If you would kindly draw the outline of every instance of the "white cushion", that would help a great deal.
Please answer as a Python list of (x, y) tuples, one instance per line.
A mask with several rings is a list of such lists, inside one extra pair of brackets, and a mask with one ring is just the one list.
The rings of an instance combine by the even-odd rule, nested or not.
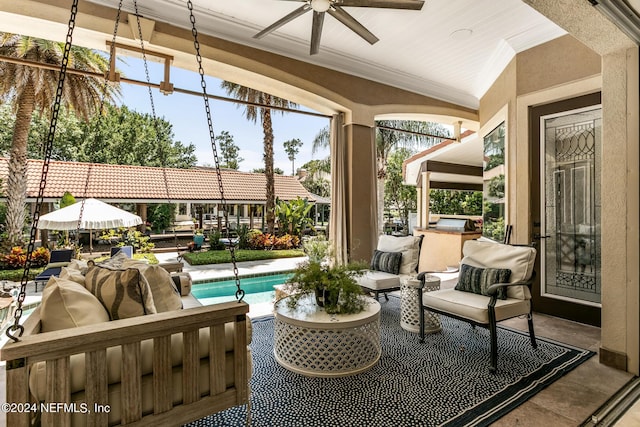
[(72, 281), (52, 276), (44, 289), (40, 308), (41, 332), (47, 332), (87, 325), (105, 322), (109, 321), (109, 315), (98, 299), (81, 285)]
[[(464, 243), (463, 250), (463, 258), (460, 264), (466, 264), (477, 267), (488, 268), (499, 268), (510, 269), (511, 273), (509, 283), (528, 280), (532, 276), (536, 255), (536, 251), (533, 247), (525, 246), (512, 246), (499, 243), (470, 240)], [(530, 299), (531, 297), (529, 290), (526, 286), (508, 287), (507, 294), (508, 298)]]
[(369, 270), (363, 275), (355, 278), (359, 285), (365, 288), (373, 290), (386, 290), (400, 287), (400, 277), (397, 275), (385, 272)]
[(68, 269), (80, 271), (82, 274), (86, 274), (87, 269), (88, 265), (87, 261), (84, 260), (72, 259), (70, 263), (69, 263), (67, 267)]
[(84, 286), (85, 282), (85, 277), (83, 273), (79, 270), (67, 267), (62, 267), (59, 276), (59, 278), (63, 279), (70, 280)]
[[(444, 289), (437, 291), (423, 293), (423, 302), (425, 306), (434, 308), (472, 320), (482, 324), (488, 324), (488, 305), (490, 297), (468, 292), (458, 291), (454, 289)], [(496, 319), (498, 321), (525, 314), (530, 313), (530, 300), (510, 298), (504, 300), (498, 299), (495, 307)]]
[(415, 272), (419, 259), (419, 245), (421, 240), (419, 236), (409, 236), (399, 237), (388, 235), (381, 235), (378, 241), (377, 250), (385, 252), (402, 252), (402, 257), (400, 267), (399, 274), (411, 274)]

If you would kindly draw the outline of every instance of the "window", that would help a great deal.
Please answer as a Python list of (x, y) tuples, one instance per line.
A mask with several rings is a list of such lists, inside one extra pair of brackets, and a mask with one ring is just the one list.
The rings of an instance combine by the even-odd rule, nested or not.
[(484, 137), (483, 184), (483, 236), (498, 241), (504, 241), (505, 225), (505, 170), (505, 139), (506, 127), (504, 121)]

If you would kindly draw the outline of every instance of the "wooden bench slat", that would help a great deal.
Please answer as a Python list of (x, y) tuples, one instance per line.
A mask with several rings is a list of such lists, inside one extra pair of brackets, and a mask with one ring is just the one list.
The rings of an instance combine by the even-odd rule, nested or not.
[[(29, 402), (29, 397), (28, 374), (26, 366), (12, 368), (9, 366), (17, 361), (10, 361), (7, 363), (6, 378), (6, 403), (20, 403)], [(6, 415), (6, 426), (25, 426), (29, 425), (29, 412), (8, 412)], [(11, 388), (7, 386), (11, 384)]]
[(200, 399), (199, 380), (199, 366), (200, 365), (198, 344), (199, 330), (185, 332), (183, 335), (183, 360), (182, 369), (183, 391), (183, 404), (189, 404), (195, 402)]
[(173, 390), (172, 379), (171, 352), (171, 336), (159, 337), (154, 339), (153, 370), (154, 396), (154, 413), (157, 414), (168, 411), (172, 409), (172, 398), (171, 391)]
[(141, 357), (141, 346), (139, 342), (122, 345), (121, 392), (122, 423), (125, 424), (142, 419), (142, 410)]
[[(70, 356), (57, 359), (46, 362), (46, 397), (45, 404), (70, 403)], [(42, 419), (43, 425), (54, 425), (63, 427), (67, 427), (71, 425), (71, 412), (64, 410), (57, 411), (52, 409), (51, 411), (42, 411)]]
[(209, 354), (210, 389), (212, 394), (218, 394), (224, 392), (226, 388), (226, 372), (225, 349), (225, 325), (218, 325), (210, 327)]
[(85, 358), (86, 373), (85, 398), (89, 407), (88, 420), (88, 425), (106, 425), (108, 422), (108, 413), (103, 411), (96, 411), (96, 405), (108, 405), (108, 381), (106, 349), (86, 353)]

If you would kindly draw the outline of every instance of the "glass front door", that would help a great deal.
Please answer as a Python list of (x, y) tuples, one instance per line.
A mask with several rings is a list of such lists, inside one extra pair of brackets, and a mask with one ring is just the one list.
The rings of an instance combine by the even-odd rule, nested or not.
[(600, 220), (601, 211), (600, 194), (601, 107), (597, 105), (574, 110), (540, 116), (540, 221), (541, 238), (540, 249), (541, 271), (540, 296), (584, 305), (599, 306), (601, 301), (601, 251)]

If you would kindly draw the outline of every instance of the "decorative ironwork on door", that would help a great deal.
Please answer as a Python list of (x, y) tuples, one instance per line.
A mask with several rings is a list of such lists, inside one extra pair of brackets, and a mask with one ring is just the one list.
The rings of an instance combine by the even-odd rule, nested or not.
[(548, 239), (542, 244), (545, 277), (542, 285), (545, 296), (571, 300), (588, 304), (600, 304), (600, 273), (601, 267), (600, 240), (600, 167), (598, 154), (600, 149), (601, 115), (600, 107), (568, 112), (541, 118), (544, 138), (542, 162), (544, 172), (544, 229)]

